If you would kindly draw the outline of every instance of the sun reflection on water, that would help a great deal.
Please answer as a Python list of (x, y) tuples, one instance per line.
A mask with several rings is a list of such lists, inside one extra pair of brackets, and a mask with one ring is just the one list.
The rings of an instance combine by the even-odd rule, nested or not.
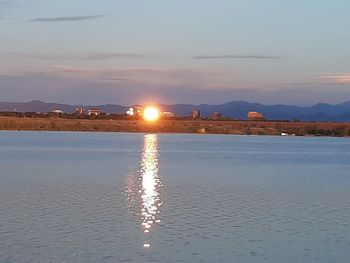
[(159, 217), (161, 203), (160, 193), (160, 189), (162, 185), (160, 180), (159, 173), (158, 143), (157, 135), (153, 134), (149, 135), (145, 135), (141, 161), (140, 175), (141, 185), (140, 193), (141, 195), (141, 214), (142, 226), (145, 233), (148, 233), (152, 227), (154, 223), (160, 222), (158, 217)]
[[(155, 134), (144, 135), (142, 152), (141, 155), (140, 168), (138, 176), (138, 183), (131, 174), (127, 179), (127, 189), (126, 191), (128, 195), (129, 207), (133, 210), (138, 207), (136, 212), (140, 217), (142, 230), (147, 238), (156, 223), (160, 223), (160, 208), (162, 204), (160, 192), (162, 185), (159, 174), (159, 161), (158, 138)], [(148, 248), (152, 245), (148, 242), (143, 244), (143, 248)], [(137, 205), (139, 202), (140, 206)]]

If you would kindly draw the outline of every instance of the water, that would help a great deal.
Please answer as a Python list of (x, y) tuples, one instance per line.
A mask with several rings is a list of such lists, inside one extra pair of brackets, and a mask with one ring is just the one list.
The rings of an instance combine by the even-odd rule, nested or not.
[(111, 133), (0, 132), (0, 262), (249, 262), (348, 262), (350, 255), (350, 139), (337, 138), (263, 137), (207, 135), (156, 135)]

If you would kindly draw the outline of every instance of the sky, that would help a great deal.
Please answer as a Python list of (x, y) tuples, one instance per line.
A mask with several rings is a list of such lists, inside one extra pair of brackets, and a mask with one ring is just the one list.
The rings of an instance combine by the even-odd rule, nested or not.
[(0, 0), (0, 101), (27, 101), (38, 99), (50, 102), (77, 104), (96, 104), (113, 103), (127, 105), (143, 103), (199, 103), (217, 104), (235, 100), (243, 100), (268, 104), (310, 105), (318, 102), (339, 103), (350, 99), (350, 1), (346, 0), (191, 0), (33, 0)]

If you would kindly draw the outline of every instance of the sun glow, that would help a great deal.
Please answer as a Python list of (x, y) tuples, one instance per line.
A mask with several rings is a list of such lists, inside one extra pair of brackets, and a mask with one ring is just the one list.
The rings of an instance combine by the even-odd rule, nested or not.
[(143, 118), (147, 121), (155, 121), (159, 119), (160, 115), (160, 113), (159, 109), (153, 106), (149, 106), (145, 108), (143, 114)]

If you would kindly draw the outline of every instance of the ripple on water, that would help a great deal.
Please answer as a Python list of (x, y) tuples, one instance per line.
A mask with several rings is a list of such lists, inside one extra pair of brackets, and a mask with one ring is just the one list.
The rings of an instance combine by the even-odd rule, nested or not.
[[(0, 262), (177, 262), (272, 262), (346, 262), (350, 257), (350, 193), (347, 186), (349, 182), (341, 174), (348, 165), (348, 148), (339, 145), (341, 157), (337, 158), (338, 148), (333, 145), (332, 158), (327, 158), (326, 165), (314, 168), (325, 171), (321, 177), (310, 175), (310, 164), (321, 164), (325, 154), (317, 154), (328, 143), (315, 143), (308, 141), (308, 149), (300, 156), (296, 153), (304, 149), (304, 139), (294, 138), (290, 145), (277, 139), (266, 138), (175, 135), (171, 137), (161, 135), (146, 137), (142, 135), (88, 134), (78, 134), (66, 144), (59, 134), (37, 134), (35, 140), (52, 146), (53, 150), (43, 148), (30, 149), (30, 133), (10, 136), (20, 136), (17, 148), (28, 147), (25, 151), (13, 149), (11, 154), (5, 160), (0, 158), (1, 169), (0, 178)], [(278, 184), (282, 179), (261, 172), (264, 167), (259, 166), (262, 160), (273, 168), (268, 171), (285, 171), (282, 176), (288, 183)], [(259, 176), (250, 177), (240, 169), (253, 162), (250, 172), (256, 172)], [(52, 165), (58, 160), (51, 160), (50, 166), (45, 166), (47, 159), (59, 155), (59, 166)], [(304, 177), (283, 167), (286, 162), (290, 162), (288, 167), (305, 173)], [(1, 142), (11, 148), (12, 139), (0, 137)], [(71, 148), (70, 142), (80, 140), (79, 149)], [(215, 174), (204, 173), (217, 163)], [(283, 146), (283, 156), (278, 156), (281, 151), (271, 139)], [(243, 178), (255, 178), (248, 183), (238, 180), (239, 175)], [(299, 162), (302, 156), (314, 154), (309, 159)], [(88, 155), (80, 158), (84, 152), (84, 144), (88, 149)], [(266, 146), (269, 154), (261, 156)], [(123, 151), (130, 146), (134, 151)], [(241, 152), (247, 161), (241, 161)], [(260, 156), (258, 162), (254, 163), (254, 158)], [(93, 162), (92, 156), (97, 156), (97, 161)], [(151, 225), (151, 229), (145, 229), (145, 225)], [(31, 150), (36, 153), (29, 158)], [(303, 185), (307, 180), (310, 185)], [(275, 170), (277, 164), (282, 166)], [(3, 187), (5, 183), (11, 187)]]

